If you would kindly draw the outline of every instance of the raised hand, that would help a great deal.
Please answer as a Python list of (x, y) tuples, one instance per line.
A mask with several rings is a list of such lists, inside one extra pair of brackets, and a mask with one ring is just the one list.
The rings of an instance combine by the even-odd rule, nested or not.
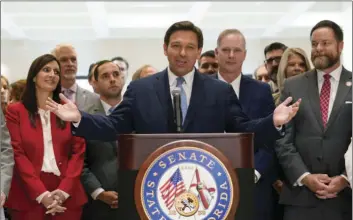
[(274, 124), (277, 127), (279, 127), (287, 123), (295, 116), (299, 109), (299, 106), (301, 102), (301, 99), (299, 99), (293, 104), (288, 106), (289, 102), (290, 104), (292, 100), (292, 97), (288, 97), (286, 100), (279, 105), (277, 107), (274, 112), (273, 116)]
[(50, 98), (46, 101), (46, 108), (48, 109), (55, 114), (60, 118), (65, 121), (75, 122), (79, 122), (81, 118), (81, 115), (77, 107), (72, 101), (68, 99), (61, 93), (60, 92), (59, 98), (66, 104), (60, 104), (56, 102)]

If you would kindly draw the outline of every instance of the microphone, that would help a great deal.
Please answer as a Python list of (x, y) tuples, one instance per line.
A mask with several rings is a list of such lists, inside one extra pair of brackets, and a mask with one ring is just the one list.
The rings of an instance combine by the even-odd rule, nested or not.
[(177, 131), (178, 133), (182, 133), (182, 116), (181, 103), (181, 99), (180, 95), (181, 93), (181, 89), (177, 87), (172, 91), (173, 101), (174, 110), (173, 108), (174, 117), (174, 122), (176, 123), (177, 127)]

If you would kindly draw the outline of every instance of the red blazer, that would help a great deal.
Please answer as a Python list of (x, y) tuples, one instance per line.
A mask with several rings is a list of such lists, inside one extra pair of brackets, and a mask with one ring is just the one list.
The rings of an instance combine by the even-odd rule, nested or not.
[[(8, 106), (6, 118), (6, 122), (10, 133), (12, 146), (13, 147), (15, 164), (14, 167), (10, 191), (6, 204), (7, 207), (18, 210), (29, 210), (38, 205), (36, 198), (41, 194), (47, 190), (40, 179), (40, 175), (43, 162), (44, 152), (43, 132), (40, 117), (35, 117), (36, 129), (30, 125), (29, 114), (22, 103), (15, 103)], [(85, 147), (85, 140), (81, 138), (71, 135), (71, 126), (68, 122), (64, 129), (56, 127), (56, 117), (52, 112), (50, 118), (51, 122), (52, 140), (54, 149), (55, 159), (61, 174), (58, 188), (68, 193), (70, 196), (63, 205), (68, 208), (80, 207), (88, 201), (84, 190), (81, 184), (80, 179), (81, 172), (83, 168)]]

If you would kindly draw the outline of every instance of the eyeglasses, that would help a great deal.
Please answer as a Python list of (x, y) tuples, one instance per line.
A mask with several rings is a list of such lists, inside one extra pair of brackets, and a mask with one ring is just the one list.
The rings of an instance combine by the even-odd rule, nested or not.
[(275, 61), (277, 62), (275, 63), (279, 63), (281, 59), (281, 56), (277, 56), (275, 57), (271, 57), (264, 61), (266, 64), (272, 64), (274, 60)]

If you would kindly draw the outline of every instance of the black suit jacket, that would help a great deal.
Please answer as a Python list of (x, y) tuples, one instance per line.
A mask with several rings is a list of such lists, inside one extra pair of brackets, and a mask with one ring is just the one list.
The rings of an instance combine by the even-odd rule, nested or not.
[[(113, 191), (118, 192), (118, 171), (117, 148), (117, 142), (106, 142), (91, 140), (86, 142), (86, 148), (84, 166), (81, 177), (81, 181), (89, 199), (83, 210), (83, 215), (82, 220), (111, 219), (117, 219), (118, 215), (118, 209), (112, 209), (105, 203), (99, 200), (93, 200), (91, 195), (97, 188), (102, 188), (106, 191)], [(84, 111), (94, 114), (105, 115), (104, 109), (99, 98), (97, 98), (91, 105), (84, 108)]]

